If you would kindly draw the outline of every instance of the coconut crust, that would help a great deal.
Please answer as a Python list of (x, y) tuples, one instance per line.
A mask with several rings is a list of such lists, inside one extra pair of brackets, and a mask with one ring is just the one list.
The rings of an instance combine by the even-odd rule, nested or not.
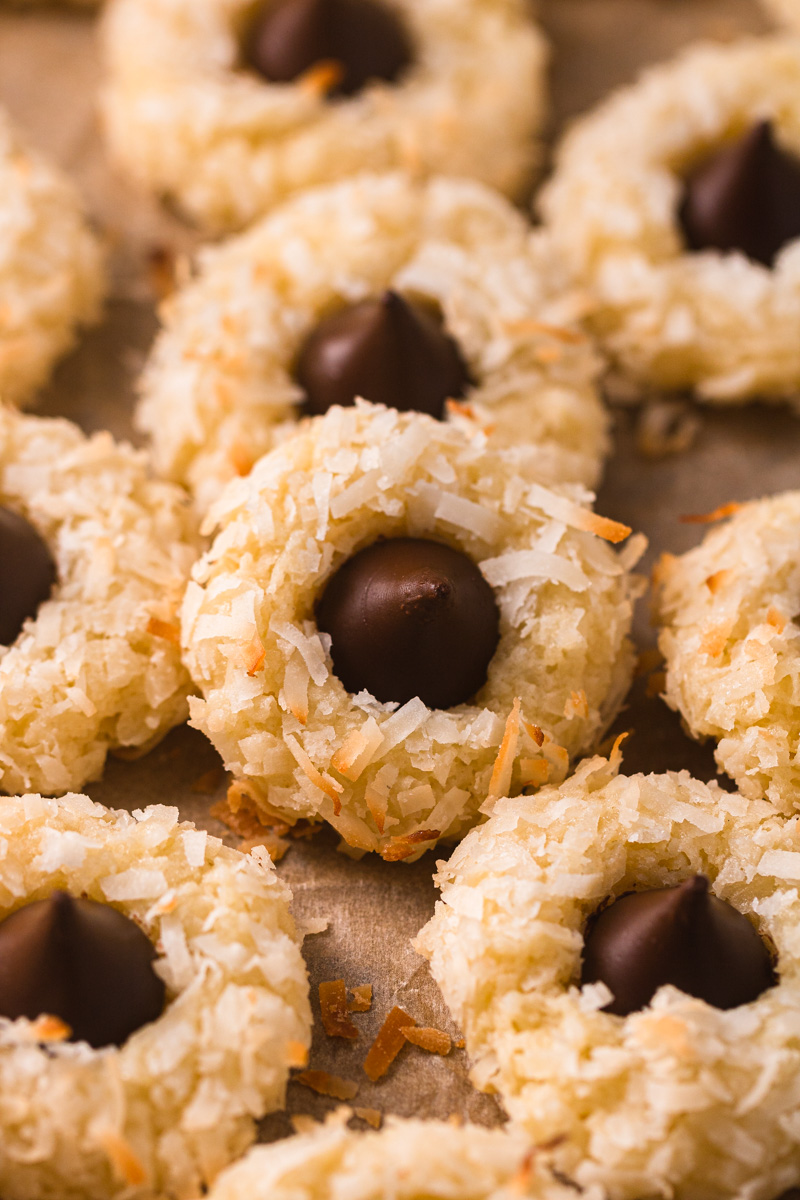
[(71, 422), (34, 417), (0, 408), (0, 502), (29, 520), (48, 545), (59, 575), (54, 589), (10, 647), (0, 649), (0, 789), (10, 793), (34, 788), (51, 795), (68, 791), (100, 776), (108, 750), (122, 748), (144, 752), (186, 717), (190, 680), (180, 661), (178, 611), (190, 570), (199, 552), (199, 540), (187, 499), (175, 485), (151, 480), (145, 456), (103, 432), (87, 438)]
[[(561, 787), (497, 802), (488, 822), (467, 837), (437, 875), (443, 898), (416, 942), (465, 1033), (474, 1083), (483, 1090), (498, 1091), (511, 1117), (538, 1144), (555, 1144), (553, 1162), (580, 1184), (600, 1183), (614, 1200), (657, 1195), (716, 1200), (745, 1195), (765, 1200), (800, 1182), (800, 1129), (796, 1118), (800, 1041), (796, 1027), (800, 982), (799, 819), (780, 818), (769, 805), (695, 781), (687, 774), (618, 776), (616, 760), (592, 759)], [(600, 905), (631, 890), (673, 886), (695, 873), (708, 876), (713, 893), (746, 914), (777, 952), (778, 983), (749, 1004), (724, 1012), (668, 986), (659, 990), (648, 1007), (624, 1018), (600, 1011), (611, 996), (604, 984), (578, 986), (585, 922)]]
[(520, 1131), (492, 1130), (477, 1126), (389, 1117), (381, 1132), (357, 1132), (344, 1126), (345, 1110), (314, 1130), (267, 1146), (258, 1146), (221, 1175), (211, 1193), (211, 1200), (311, 1200), (443, 1200), (513, 1200), (522, 1196), (537, 1200), (574, 1200), (575, 1190), (556, 1180), (546, 1167), (546, 1154), (531, 1155), (529, 1141)]
[[(459, 430), (420, 414), (403, 414), (361, 402), (353, 409), (333, 408), (257, 463), (249, 477), (231, 484), (208, 516), (220, 531), (188, 587), (181, 620), (186, 663), (203, 696), (191, 701), (192, 723), (209, 735), (235, 777), (243, 782), (264, 819), (326, 819), (350, 845), (396, 860), (416, 856), (441, 837), (455, 838), (474, 822), (485, 795), (564, 777), (570, 757), (596, 742), (619, 708), (631, 677), (630, 622), (635, 585), (626, 569), (639, 550), (638, 541), (620, 556), (586, 529), (597, 528), (616, 539), (631, 531), (596, 517), (567, 495), (549, 491), (523, 474), (513, 453), (488, 449), (481, 434), (468, 438)], [(325, 582), (344, 560), (381, 536), (433, 536), (472, 556), (492, 586), (501, 613), (500, 640), (485, 685), (472, 703), (437, 712), (415, 698), (400, 708), (347, 692), (332, 672), (328, 640), (317, 633), (312, 610)]]
[(475, 182), (442, 179), (418, 184), (400, 175), (360, 177), (297, 197), (245, 235), (201, 255), (198, 277), (162, 307), (163, 329), (142, 381), (137, 426), (149, 436), (158, 472), (188, 487), (204, 511), (225, 484), (294, 431), (302, 393), (292, 378), (293, 363), (306, 334), (337, 305), (357, 302), (391, 288), (433, 301), (468, 359), (474, 384), (459, 406), (451, 406), (450, 419), (468, 429), (485, 428), (493, 445), (529, 443), (542, 478), (596, 485), (608, 446), (608, 418), (594, 386), (599, 364), (589, 344), (570, 320), (571, 302), (541, 239), (532, 239), (526, 221), (502, 198)]
[(325, 99), (324, 73), (312, 70), (294, 84), (273, 84), (239, 66), (239, 41), (253, 7), (252, 0), (207, 0), (200, 9), (193, 0), (114, 0), (105, 17), (105, 43), (109, 77), (104, 99), (106, 125), (113, 154), (144, 185), (172, 196), (195, 221), (217, 230), (243, 228), (290, 194), (314, 185), (347, 178), (361, 171), (404, 169), (423, 176), (436, 172), (475, 177), (518, 199), (524, 193), (539, 155), (537, 137), (545, 110), (545, 43), (524, 0), (387, 0), (407, 24), (416, 46), (415, 63), (397, 84), (373, 83), (355, 96), (333, 104)]
[(2, 234), (0, 248), (0, 396), (5, 403), (25, 404), (48, 378), (55, 361), (74, 345), (76, 328), (98, 320), (105, 285), (104, 257), (99, 240), (89, 227), (73, 184), (25, 146), (4, 111), (0, 108), (0, 185)]
[(800, 319), (800, 240), (786, 244), (771, 270), (737, 253), (687, 253), (677, 215), (684, 174), (716, 146), (743, 133), (758, 120), (772, 119), (779, 142), (799, 156), (800, 46), (787, 36), (694, 46), (671, 62), (647, 71), (636, 84), (618, 91), (591, 114), (577, 122), (558, 152), (556, 173), (540, 199), (546, 222), (576, 281), (587, 289), (595, 304), (588, 322), (618, 367), (645, 389), (694, 389), (700, 399), (713, 403), (730, 403), (760, 397), (779, 399), (793, 396), (800, 386), (800, 343), (795, 335)]
[(717, 740), (716, 761), (747, 797), (765, 797), (784, 814), (800, 809), (800, 629), (794, 621), (800, 611), (800, 565), (797, 560), (796, 543), (800, 526), (800, 492), (790, 492), (743, 506), (729, 521), (709, 533), (698, 547), (680, 557), (666, 556), (656, 569), (656, 610), (662, 627), (659, 644), (666, 661), (666, 702), (681, 715), (692, 736)]
[(109, 1197), (193, 1197), (254, 1140), (256, 1118), (282, 1105), (289, 1066), (300, 1064), (311, 1035), (307, 978), (289, 909), (290, 894), (267, 857), (244, 856), (178, 818), (178, 809), (157, 805), (132, 814), (111, 811), (72, 793), (58, 801), (31, 795), (0, 800), (0, 918), (59, 889), (111, 904), (140, 925), (159, 951), (156, 968), (167, 985), (167, 1006), (161, 1017), (134, 1033), (121, 1048), (95, 1049), (51, 1036), (46, 1023), (0, 1018), (0, 1187), (6, 1200), (105, 1200)]

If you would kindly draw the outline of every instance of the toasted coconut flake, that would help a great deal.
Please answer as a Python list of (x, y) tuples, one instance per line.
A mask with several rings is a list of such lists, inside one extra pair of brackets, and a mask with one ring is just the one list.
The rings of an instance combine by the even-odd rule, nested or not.
[(700, 652), (715, 658), (722, 654), (728, 642), (731, 632), (730, 622), (707, 629), (702, 637), (699, 646)]
[(517, 1172), (509, 1185), (509, 1190), (515, 1195), (524, 1196), (528, 1195), (536, 1153), (536, 1149), (532, 1148), (524, 1157)]
[(331, 1074), (325, 1071), (315, 1070), (307, 1070), (294, 1077), (294, 1081), (307, 1087), (319, 1094), (344, 1101), (351, 1100), (357, 1095), (359, 1088), (357, 1083)]
[(317, 770), (295, 736), (287, 734), (285, 738), (285, 743), (298, 764), (311, 782), (332, 800), (334, 807), (334, 813), (337, 817), (341, 811), (341, 802), (340, 797), (344, 787), (330, 776)]
[(495, 761), (489, 785), (487, 798), (492, 799), (507, 795), (510, 789), (514, 763), (518, 749), (520, 726), (520, 699), (516, 698), (506, 723), (505, 731), (499, 751)]
[(163, 639), (175, 645), (180, 645), (180, 627), (176, 623), (164, 621), (152, 615), (148, 621), (147, 632), (152, 636)]
[(545, 735), (539, 726), (523, 720), (523, 725), (525, 730), (529, 736), (540, 749), (543, 745), (545, 740)]
[(144, 1166), (127, 1141), (116, 1130), (106, 1127), (95, 1132), (95, 1139), (105, 1152), (116, 1176), (126, 1184), (132, 1187), (140, 1187), (148, 1181), (148, 1175)]
[(787, 618), (772, 605), (767, 612), (767, 623), (779, 633), (783, 632), (787, 624)]
[(399, 1006), (395, 1006), (388, 1014), (369, 1051), (363, 1065), (363, 1069), (370, 1080), (374, 1083), (385, 1074), (407, 1041), (406, 1031), (416, 1025), (415, 1020)]
[(386, 862), (400, 861), (411, 856), (417, 852), (420, 844), (437, 841), (441, 836), (441, 831), (432, 829), (421, 829), (402, 837), (394, 838), (391, 844), (382, 848), (379, 852)]
[(729, 502), (718, 507), (710, 513), (702, 514), (689, 514), (683, 515), (679, 518), (682, 523), (689, 524), (710, 524), (718, 522), (734, 515), (742, 508), (741, 503), (735, 502)]
[(296, 1040), (292, 1040), (287, 1043), (287, 1050), (286, 1065), (293, 1069), (306, 1067), (308, 1060), (308, 1048), (302, 1043)]
[(570, 719), (576, 717), (587, 718), (589, 714), (588, 704), (586, 694), (584, 690), (572, 691), (570, 699), (565, 704), (564, 716)]
[(663, 552), (652, 568), (651, 577), (652, 584), (654, 588), (658, 588), (663, 585), (675, 567), (677, 560), (676, 556), (667, 552)]
[(591, 533), (611, 543), (618, 544), (630, 536), (632, 529), (625, 525), (600, 516), (591, 510), (584, 508), (565, 497), (553, 492), (539, 484), (533, 484), (529, 489), (529, 496), (532, 502), (537, 505), (548, 515), (578, 530)]
[(373, 988), (371, 984), (365, 984), (349, 989), (352, 999), (348, 1001), (348, 1011), (355, 1012), (366, 1012), (371, 1009)]
[(445, 407), (448, 414), (455, 417), (460, 417), (476, 423), (478, 423), (476, 414), (473, 407), (469, 404), (451, 399), (447, 399)]
[(719, 590), (727, 584), (734, 575), (734, 572), (730, 569), (721, 569), (708, 577), (705, 581), (705, 583), (712, 595), (716, 595)]
[(228, 458), (237, 476), (244, 477), (249, 474), (254, 464), (254, 460), (249, 450), (239, 442), (235, 442), (230, 448), (228, 452)]
[(323, 982), (319, 984), (319, 1000), (322, 1024), (327, 1036), (354, 1039), (358, 1038), (359, 1032), (348, 1016), (347, 991), (344, 980), (340, 980)]
[(354, 1107), (354, 1116), (364, 1121), (374, 1129), (379, 1129), (382, 1122), (382, 1113), (376, 1109), (370, 1108)]
[(70, 1027), (59, 1018), (51, 1015), (43, 1015), (33, 1023), (32, 1032), (37, 1042), (48, 1043), (66, 1041), (70, 1036), (72, 1031)]
[(446, 1056), (452, 1048), (452, 1040), (447, 1033), (431, 1027), (412, 1027), (403, 1027), (402, 1032), (408, 1042), (428, 1052)]
[(257, 632), (253, 636), (251, 640), (244, 649), (242, 655), (242, 663), (249, 677), (255, 676), (263, 664), (266, 656), (265, 648)]
[(522, 787), (541, 787), (549, 780), (551, 772), (551, 765), (543, 758), (522, 758), (519, 762)]
[(380, 748), (385, 739), (374, 717), (369, 717), (362, 727), (351, 732), (331, 759), (331, 766), (351, 782), (357, 782), (366, 767)]
[(623, 744), (631, 735), (631, 731), (624, 731), (617, 736), (614, 742), (609, 758), (609, 763), (611, 768), (614, 772), (618, 771), (623, 759), (622, 748)]
[(334, 59), (325, 59), (316, 63), (305, 72), (298, 80), (298, 85), (305, 91), (317, 96), (326, 96), (340, 83), (344, 75), (344, 68), (342, 63)]

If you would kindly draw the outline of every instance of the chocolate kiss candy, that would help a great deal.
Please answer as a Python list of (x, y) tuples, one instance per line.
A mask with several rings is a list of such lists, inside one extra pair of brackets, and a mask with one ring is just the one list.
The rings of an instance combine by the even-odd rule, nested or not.
[(0, 923), (0, 1015), (13, 1019), (24, 1017), (33, 1020), (42, 1015), (56, 1016), (71, 1028), (73, 1041), (85, 1041), (95, 1048), (111, 1045), (121, 1046), (134, 1031), (159, 1017), (164, 1008), (165, 986), (151, 967), (156, 954), (151, 941), (134, 922), (109, 905), (72, 897), (61, 890), (19, 909)]
[(615, 997), (605, 1010), (622, 1016), (644, 1009), (660, 986), (669, 984), (720, 1009), (730, 1009), (752, 1001), (775, 982), (768, 949), (748, 919), (731, 906), (710, 893), (707, 878), (698, 875), (683, 882), (680, 886), (624, 895), (599, 914), (587, 928), (581, 983), (605, 982)]
[(689, 247), (693, 250), (716, 249), (723, 251), (738, 251), (767, 266), (771, 266), (777, 254), (786, 243), (800, 237), (800, 160), (784, 151), (775, 141), (770, 122), (764, 121), (754, 126), (744, 137), (720, 150), (695, 170), (686, 181), (684, 197), (679, 214)]
[(380, 0), (282, 0), (265, 6), (251, 30), (246, 51), (248, 63), (267, 79), (276, 82), (290, 82), (321, 61), (334, 61), (343, 71), (342, 77), (330, 94), (349, 95), (357, 92), (374, 78), (393, 82), (412, 61), (413, 51), (409, 36), (400, 18)]
[(416, 410), (441, 419), (446, 399), (461, 397), (469, 384), (468, 372), (455, 341), (444, 333), (436, 317), (420, 305), (407, 301), (392, 290), (382, 296), (348, 307), (322, 321), (306, 340), (298, 356), (295, 378), (306, 393), (305, 412), (309, 415), (321, 415), (334, 405), (352, 406), (357, 396), (402, 411)]
[(417, 696), (429, 707), (445, 709), (467, 702), (485, 684), (488, 667), (499, 640), (499, 615), (493, 592), (470, 558), (444, 544), (424, 539), (401, 538), (375, 542), (345, 562), (329, 582), (316, 608), (317, 627), (331, 635), (334, 671), (349, 693), (366, 690), (382, 702), (404, 703)]
[(0, 506), (0, 561), (5, 582), (0, 595), (0, 644), (7, 646), (15, 641), (26, 619), (35, 615), (40, 604), (48, 598), (57, 577), (56, 568), (48, 547), (36, 530), (26, 519), (7, 508)]

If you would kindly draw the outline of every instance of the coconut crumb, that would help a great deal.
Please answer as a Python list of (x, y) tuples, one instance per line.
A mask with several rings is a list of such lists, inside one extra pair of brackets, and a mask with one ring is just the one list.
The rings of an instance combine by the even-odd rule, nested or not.
[(290, 1040), (287, 1044), (286, 1066), (294, 1069), (306, 1067), (308, 1062), (308, 1049), (303, 1043), (296, 1040)]
[(431, 1027), (413, 1027), (404, 1027), (401, 1031), (408, 1042), (428, 1052), (446, 1056), (452, 1048), (452, 1040), (447, 1033)]
[(348, 1016), (347, 990), (343, 979), (319, 983), (318, 991), (322, 1024), (327, 1036), (354, 1039), (358, 1038), (359, 1032)]
[(437, 841), (442, 835), (442, 831), (431, 829), (421, 829), (404, 836), (393, 838), (390, 844), (379, 849), (382, 858), (388, 862), (401, 861), (417, 853), (420, 844)]
[(395, 1006), (388, 1014), (367, 1055), (363, 1065), (363, 1069), (371, 1081), (375, 1082), (385, 1074), (407, 1041), (406, 1032), (417, 1024), (415, 1020), (399, 1006)]
[(506, 723), (503, 739), (494, 764), (487, 795), (489, 799), (496, 799), (509, 793), (514, 763), (517, 753), (519, 739), (520, 721), (520, 699), (516, 698)]
[(642, 408), (636, 428), (636, 448), (643, 457), (656, 460), (684, 453), (694, 444), (701, 427), (701, 420), (698, 414), (682, 401), (664, 400), (649, 404)]
[(367, 984), (357, 986), (349, 990), (352, 999), (348, 1001), (348, 1011), (355, 1012), (365, 1012), (370, 1011), (372, 1004), (372, 998), (373, 988), (371, 984)]
[(287, 734), (285, 738), (285, 744), (305, 775), (311, 783), (331, 799), (333, 803), (335, 816), (339, 816), (341, 809), (341, 795), (344, 790), (343, 786), (329, 775), (319, 771), (314, 765), (310, 758), (297, 739), (292, 734)]
[(71, 1035), (72, 1031), (70, 1027), (58, 1017), (50, 1015), (42, 1015), (32, 1025), (31, 1031), (36, 1041), (44, 1043), (62, 1042), (67, 1040)]
[(294, 1082), (299, 1083), (322, 1095), (344, 1101), (352, 1099), (357, 1095), (360, 1086), (353, 1081), (342, 1078), (321, 1070), (307, 1070), (294, 1077)]
[(540, 727), (527, 721), (523, 721), (523, 725), (527, 733), (539, 748), (543, 746), (545, 738), (545, 734)]
[(362, 1120), (375, 1129), (379, 1129), (382, 1122), (382, 1114), (378, 1109), (369, 1108), (355, 1107), (353, 1111), (355, 1117)]
[(152, 636), (160, 638), (169, 642), (175, 645), (180, 645), (180, 628), (176, 623), (164, 621), (152, 615), (148, 622), (147, 629), (147, 633)]
[(245, 648), (243, 652), (243, 665), (249, 677), (253, 677), (257, 674), (264, 662), (266, 655), (266, 650), (257, 632), (256, 631), (251, 641)]
[(742, 508), (742, 504), (737, 502), (729, 502), (718, 507), (710, 513), (702, 514), (688, 514), (682, 515), (679, 519), (682, 523), (689, 524), (712, 524), (728, 518), (736, 514)]

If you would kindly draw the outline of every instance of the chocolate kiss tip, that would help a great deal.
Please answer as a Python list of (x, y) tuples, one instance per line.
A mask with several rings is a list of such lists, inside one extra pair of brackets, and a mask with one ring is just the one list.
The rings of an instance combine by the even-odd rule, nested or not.
[(96, 1048), (108, 1045), (122, 1045), (133, 1032), (157, 1018), (164, 1008), (165, 986), (153, 970), (154, 946), (134, 921), (109, 905), (75, 897), (58, 890), (44, 900), (31, 902), (0, 922), (0, 1014), (13, 1019), (24, 1017), (33, 1020), (43, 1015), (56, 1016), (70, 1028), (73, 1040), (85, 1041)]
[(493, 592), (472, 560), (459, 551), (428, 539), (398, 538), (374, 543), (350, 558), (329, 581), (316, 607), (318, 628), (332, 636), (331, 652), (335, 673), (347, 690), (354, 694), (366, 689), (380, 701), (403, 703), (418, 696), (428, 707), (444, 709), (468, 702), (486, 681), (487, 671), (499, 640), (499, 614)]
[(644, 1009), (659, 988), (668, 984), (721, 1009), (730, 1009), (753, 1001), (776, 981), (766, 944), (745, 916), (712, 893), (707, 878), (697, 875), (676, 886), (624, 895), (590, 921), (585, 936), (582, 983), (604, 982), (615, 997), (605, 1010), (623, 1016)]
[(378, 296), (344, 308), (322, 321), (307, 337), (298, 355), (294, 376), (306, 395), (304, 412), (310, 416), (322, 415), (334, 406), (351, 406), (359, 396), (401, 411), (419, 411), (439, 419), (443, 416), (445, 401), (463, 396), (470, 383), (468, 370), (455, 341), (446, 333), (434, 312), (390, 289)]
[(738, 251), (769, 267), (784, 245), (800, 236), (800, 159), (785, 151), (775, 139), (772, 123), (763, 119), (751, 127), (744, 136), (718, 150), (697, 167), (686, 180), (679, 216), (689, 248), (696, 251), (715, 249), (725, 252)]

